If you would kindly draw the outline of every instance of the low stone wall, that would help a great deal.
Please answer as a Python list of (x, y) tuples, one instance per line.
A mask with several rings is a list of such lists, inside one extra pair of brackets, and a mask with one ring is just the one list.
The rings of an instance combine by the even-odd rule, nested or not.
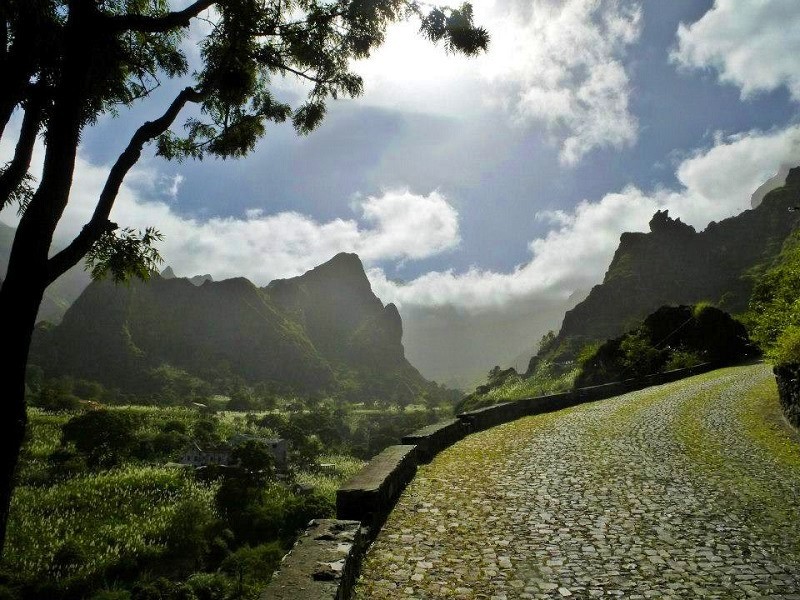
[(775, 375), (778, 388), (780, 403), (784, 414), (789, 422), (795, 427), (800, 428), (800, 364), (792, 364), (790, 365), (775, 366), (773, 370)]
[(370, 537), (374, 537), (408, 483), (415, 476), (417, 466), (416, 445), (395, 445), (385, 449), (375, 457), (360, 471), (337, 490), (336, 502), (337, 518), (347, 520), (358, 520), (366, 529), (365, 533)]
[(354, 521), (327, 519), (314, 519), (298, 540), (293, 548), (283, 559), (279, 570), (261, 595), (261, 600), (347, 600), (350, 596), (366, 546), (362, 537), (360, 521)]
[[(440, 452), (470, 434), (526, 416), (551, 412), (704, 373), (725, 365), (706, 363), (693, 367), (556, 394), (501, 403), (460, 414), (455, 418), (423, 428), (402, 438), (403, 444), (389, 447), (375, 457), (337, 491), (337, 521), (314, 521), (290, 554), (284, 560), (279, 573), (270, 585), (263, 599), (298, 600), (347, 599), (342, 590), (349, 592), (351, 584), (344, 583), (351, 572), (357, 571), (362, 556), (393, 508), (401, 493), (414, 476), (418, 465), (429, 462)], [(327, 552), (320, 544), (319, 523), (338, 523), (359, 524), (359, 543), (351, 545), (342, 567), (343, 575), (335, 587), (324, 588), (319, 585), (306, 588), (285, 582), (309, 581), (312, 572), (326, 561), (308, 557)], [(795, 415), (800, 417), (800, 405), (796, 402), (800, 394), (800, 365), (792, 378)]]
[(552, 395), (523, 399), (494, 405), (459, 414), (458, 418), (466, 423), (470, 432), (476, 432), (526, 416), (551, 412), (588, 402), (604, 399), (656, 385), (662, 384), (709, 371), (722, 366), (714, 363), (705, 363), (697, 366), (655, 374), (642, 378), (604, 384)]
[(417, 447), (416, 456), (420, 464), (425, 464), (429, 462), (440, 452), (460, 440), (469, 433), (469, 426), (463, 419), (455, 418), (425, 427), (403, 437), (401, 441), (405, 445), (413, 445)]

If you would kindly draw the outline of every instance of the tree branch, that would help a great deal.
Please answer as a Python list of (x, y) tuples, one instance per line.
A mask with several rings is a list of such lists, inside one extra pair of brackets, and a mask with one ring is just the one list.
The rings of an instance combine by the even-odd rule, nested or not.
[(168, 13), (162, 16), (155, 16), (132, 14), (107, 16), (106, 20), (114, 31), (132, 31), (154, 33), (165, 32), (180, 27), (189, 27), (190, 20), (215, 4), (218, 0), (197, 0), (183, 10)]
[(312, 82), (317, 83), (322, 83), (323, 79), (309, 74), (304, 71), (297, 70), (281, 62), (282, 63), (274, 63), (270, 65), (278, 69), (283, 71), (287, 71), (297, 76)]
[(113, 231), (117, 226), (109, 221), (109, 216), (124, 179), (132, 167), (138, 162), (144, 145), (165, 132), (171, 125), (183, 107), (189, 102), (200, 102), (205, 98), (205, 94), (191, 87), (187, 87), (181, 91), (162, 116), (155, 120), (146, 122), (136, 131), (128, 145), (111, 168), (92, 217), (72, 242), (65, 248), (48, 260), (47, 275), (47, 283), (51, 283), (70, 268), (79, 262), (97, 240), (108, 231)]
[(44, 102), (42, 93), (34, 92), (31, 96), (25, 110), (22, 124), (14, 155), (7, 167), (0, 175), (0, 210), (4, 209), (9, 201), (13, 191), (19, 186), (29, 169), (35, 142), (42, 122)]

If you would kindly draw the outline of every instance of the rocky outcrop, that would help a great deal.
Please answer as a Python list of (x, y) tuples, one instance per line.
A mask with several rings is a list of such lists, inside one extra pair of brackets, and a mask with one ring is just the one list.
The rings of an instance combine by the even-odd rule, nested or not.
[(394, 304), (385, 306), (374, 294), (359, 257), (355, 254), (340, 253), (327, 262), (298, 277), (272, 281), (264, 290), (281, 309), (303, 325), (315, 346), (333, 359), (347, 362), (372, 363), (396, 366), (405, 360), (402, 344), (402, 321)]
[[(199, 286), (208, 281), (214, 281), (212, 275), (208, 274), (204, 274), (202, 275), (197, 275), (186, 278), (194, 285)], [(166, 279), (173, 279), (178, 278), (171, 266), (167, 266), (160, 274), (161, 278)]]
[(784, 163), (779, 167), (778, 172), (755, 190), (751, 196), (751, 207), (754, 208), (758, 207), (768, 193), (777, 188), (782, 187), (785, 183), (792, 166)]

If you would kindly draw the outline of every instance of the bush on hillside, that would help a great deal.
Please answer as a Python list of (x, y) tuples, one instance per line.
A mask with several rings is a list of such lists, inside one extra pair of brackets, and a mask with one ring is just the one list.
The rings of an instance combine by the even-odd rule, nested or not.
[(773, 267), (764, 272), (757, 280), (751, 297), (748, 314), (746, 318), (752, 336), (770, 360), (779, 365), (800, 362), (800, 332), (800, 264), (800, 232), (794, 232), (785, 242), (782, 251)]
[(575, 381), (575, 387), (585, 387), (645, 376), (651, 374), (708, 362), (733, 362), (756, 353), (756, 349), (750, 340), (744, 325), (726, 313), (705, 303), (695, 306), (665, 306), (648, 316), (640, 326), (620, 337), (606, 342), (598, 347), (592, 355), (584, 359), (581, 366), (581, 371)]

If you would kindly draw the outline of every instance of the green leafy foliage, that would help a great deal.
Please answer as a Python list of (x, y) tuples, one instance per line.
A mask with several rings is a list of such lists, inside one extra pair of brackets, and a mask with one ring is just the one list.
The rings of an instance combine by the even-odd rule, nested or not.
[(15, 494), (8, 536), (9, 552), (4, 555), (4, 564), (22, 576), (43, 578), (55, 582), (78, 577), (93, 577), (105, 572), (127, 558), (146, 561), (164, 556), (167, 552), (166, 535), (176, 519), (182, 519), (179, 509), (192, 499), (209, 506), (215, 489), (193, 481), (174, 469), (140, 467), (128, 468), (81, 476), (43, 488), (20, 487)]
[(163, 261), (154, 243), (163, 239), (162, 233), (151, 227), (138, 232), (130, 228), (108, 231), (92, 246), (86, 257), (86, 267), (91, 273), (93, 279), (102, 279), (109, 275), (117, 282), (124, 282), (134, 277), (146, 282)]
[(100, 410), (92, 410), (74, 417), (67, 422), (62, 429), (62, 443), (72, 443), (78, 451), (86, 455), (90, 465), (99, 465), (110, 466), (120, 463), (132, 453), (136, 440), (135, 431), (138, 425), (135, 418), (129, 413), (120, 411)]
[(478, 387), (475, 392), (463, 398), (456, 406), (456, 412), (471, 410), (505, 401), (535, 397), (570, 390), (578, 371), (574, 365), (558, 365), (548, 361), (539, 361), (534, 366), (533, 370), (525, 374), (519, 374), (513, 369), (499, 372), (505, 374), (501, 377), (492, 377), (491, 371), (486, 385)]
[(781, 365), (800, 362), (800, 327), (793, 325), (789, 325), (780, 334), (774, 344), (770, 349), (769, 358), (777, 364)]
[(748, 313), (745, 318), (753, 338), (765, 352), (768, 358), (777, 364), (800, 362), (800, 346), (797, 341), (800, 324), (800, 232), (795, 232), (786, 241), (780, 254), (772, 267), (767, 270), (757, 279), (750, 302)]
[[(756, 349), (749, 339), (745, 327), (725, 313), (707, 303), (701, 303), (695, 306), (663, 307), (646, 318), (643, 322), (621, 337), (603, 342), (588, 342), (579, 347), (577, 338), (559, 342), (556, 336), (546, 335), (540, 345), (544, 350), (532, 360), (528, 373), (520, 375), (513, 368), (503, 371), (496, 367), (489, 374), (487, 383), (465, 398), (457, 406), (457, 410), (468, 410), (504, 401), (538, 396), (611, 382), (640, 377), (663, 371), (687, 367), (711, 361), (733, 361), (756, 354)], [(575, 356), (575, 361), (554, 361), (549, 358), (566, 355)]]
[[(29, 173), (25, 173), (17, 186), (11, 190), (6, 202), (10, 204), (16, 204), (18, 208), (17, 212), (19, 217), (24, 213), (35, 191), (36, 178)], [(11, 163), (5, 163), (4, 167), (0, 167), (0, 177), (4, 174), (9, 167)]]
[[(421, 33), (434, 43), (443, 42), (447, 51), (475, 55), (487, 48), (489, 40), (487, 31), (474, 25), (471, 5), (465, 4), (455, 9), (434, 7), (426, 14), (417, 3), (400, 0), (384, 0), (376, 2), (342, 0), (295, 3), (265, 3), (252, 0), (237, 0), (218, 4), (219, 15), (211, 32), (201, 45), (203, 69), (197, 73), (197, 89), (203, 93), (201, 118), (193, 117), (186, 121), (183, 136), (167, 131), (158, 139), (158, 154), (171, 159), (200, 158), (207, 154), (224, 158), (243, 156), (252, 150), (270, 122), (278, 123), (290, 119), (297, 133), (305, 135), (317, 128), (326, 114), (326, 100), (342, 96), (353, 97), (361, 95), (363, 88), (361, 77), (350, 70), (354, 59), (365, 58), (383, 42), (387, 25), (402, 18), (419, 17)], [(309, 84), (309, 93), (296, 107), (276, 100), (270, 92), (270, 81), (275, 75), (297, 77)]]

